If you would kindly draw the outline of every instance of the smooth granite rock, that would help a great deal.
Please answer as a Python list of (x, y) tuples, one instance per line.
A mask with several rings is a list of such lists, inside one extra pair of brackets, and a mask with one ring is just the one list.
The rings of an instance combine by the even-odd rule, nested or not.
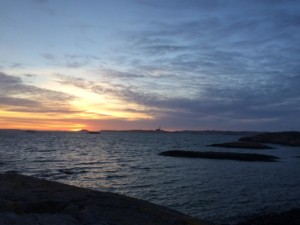
[(7, 173), (5, 174), (0, 174), (0, 225), (92, 225), (208, 225), (209, 223), (183, 214), (176, 211), (141, 200), (117, 194), (95, 191), (72, 186), (13, 173)]
[(248, 137), (243, 137), (238, 140), (240, 141), (245, 141), (254, 142), (267, 143), (278, 144), (292, 146), (300, 146), (300, 132), (269, 132), (271, 133), (266, 133), (258, 134), (254, 136)]
[(248, 161), (255, 161), (270, 162), (274, 162), (278, 160), (279, 158), (275, 156), (262, 154), (243, 153), (223, 152), (213, 152), (205, 151), (207, 152), (189, 151), (176, 150), (172, 150), (170, 151), (165, 151), (160, 153), (159, 155), (166, 156), (178, 157), (195, 158), (217, 159), (220, 160), (227, 160)]
[(214, 144), (208, 145), (206, 146), (216, 147), (233, 148), (238, 148), (255, 149), (271, 149), (273, 148), (266, 145), (254, 142), (244, 141), (235, 141), (237, 142), (232, 142), (224, 143)]

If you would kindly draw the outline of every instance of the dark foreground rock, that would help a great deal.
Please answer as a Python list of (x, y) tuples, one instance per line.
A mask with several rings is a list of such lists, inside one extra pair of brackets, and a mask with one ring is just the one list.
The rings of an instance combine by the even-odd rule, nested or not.
[(235, 141), (237, 142), (233, 142), (223, 143), (207, 145), (208, 146), (216, 147), (233, 148), (238, 148), (255, 149), (272, 149), (272, 147), (262, 144), (254, 142), (244, 141)]
[(274, 132), (270, 133), (265, 133), (254, 135), (256, 136), (246, 137), (240, 138), (239, 141), (245, 141), (254, 142), (267, 143), (278, 144), (292, 146), (300, 146), (300, 132)]
[(223, 152), (212, 152), (208, 151), (204, 152), (192, 151), (172, 150), (170, 151), (165, 151), (160, 153), (159, 155), (166, 156), (180, 157), (195, 158), (217, 159), (222, 160), (228, 160), (249, 161), (255, 161), (270, 162), (274, 162), (278, 160), (279, 158), (274, 156), (262, 154), (243, 153)]
[(89, 190), (45, 180), (13, 173), (0, 174), (0, 225), (62, 225), (157, 225), (207, 225), (208, 223), (185, 215), (173, 210), (144, 201), (116, 194)]
[(253, 217), (253, 218), (247, 220), (247, 221), (236, 224), (239, 225), (300, 225), (300, 209), (293, 209), (286, 212), (280, 213), (271, 213), (263, 215)]

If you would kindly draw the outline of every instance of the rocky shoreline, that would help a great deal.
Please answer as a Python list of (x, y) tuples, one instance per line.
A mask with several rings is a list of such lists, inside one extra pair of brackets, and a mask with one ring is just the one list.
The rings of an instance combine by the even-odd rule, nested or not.
[(248, 137), (243, 137), (238, 140), (240, 141), (254, 142), (263, 143), (267, 143), (284, 145), (289, 146), (300, 146), (300, 132), (291, 131), (289, 132), (273, 132), (263, 133)]
[(300, 132), (296, 132), (292, 131), (294, 132), (272, 132), (260, 133), (253, 136), (242, 137), (238, 139), (238, 141), (223, 143), (218, 143), (207, 145), (208, 146), (213, 147), (234, 148), (255, 149), (272, 149), (274, 148), (264, 144), (261, 143), (278, 144), (288, 146), (293, 146), (295, 147), (300, 146)]
[[(90, 190), (59, 183), (36, 178), (15, 173), (8, 173), (4, 174), (0, 174), (0, 225), (100, 225), (213, 225), (213, 223), (188, 216), (173, 210), (141, 200), (117, 194)], [(253, 216), (235, 225), (296, 225), (300, 224), (300, 208), (280, 213), (269, 213), (262, 215)]]
[(59, 183), (13, 173), (8, 173), (4, 174), (0, 174), (0, 225), (76, 225), (209, 225), (210, 223), (191, 217), (170, 209), (141, 200), (117, 194), (95, 191), (81, 188)]

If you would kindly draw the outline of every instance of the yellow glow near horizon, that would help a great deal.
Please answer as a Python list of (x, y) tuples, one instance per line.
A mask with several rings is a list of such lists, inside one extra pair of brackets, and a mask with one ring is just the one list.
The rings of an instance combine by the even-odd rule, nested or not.
[[(110, 129), (106, 121), (112, 120), (133, 121), (143, 119), (154, 119), (151, 115), (143, 112), (143, 108), (137, 104), (129, 103), (110, 94), (99, 94), (92, 91), (89, 87), (84, 88), (58, 83), (59, 77), (55, 76), (56, 72), (61, 70), (61, 68), (30, 68), (25, 69), (12, 69), (5, 71), (7, 74), (19, 77), (23, 80), (24, 85), (28, 85), (47, 90), (69, 95), (74, 96), (74, 100), (66, 100), (66, 102), (51, 102), (51, 99), (42, 99), (40, 108), (34, 108), (25, 105), (18, 108), (18, 111), (14, 111), (13, 107), (9, 108), (9, 106), (0, 108), (0, 128), (15, 129), (53, 130), (67, 130), (74, 131), (84, 129), (101, 129), (100, 125), (102, 120), (106, 125), (106, 129)], [(61, 73), (68, 74), (76, 74), (77, 76), (89, 77), (86, 71), (69, 69), (71, 70), (62, 70)], [(10, 97), (17, 98), (40, 101), (38, 97), (24, 94), (16, 93)], [(109, 88), (109, 84), (101, 83), (102, 86)], [(30, 74), (34, 76), (25, 76), (25, 74)], [(93, 121), (98, 121), (96, 126)]]
[[(3, 129), (20, 129), (29, 130), (54, 130), (71, 131), (85, 129), (87, 128), (87, 125), (83, 123), (78, 123), (71, 121), (61, 119), (49, 118), (39, 118), (32, 116), (33, 117), (15, 116), (3, 116), (0, 119), (0, 128)], [(2, 112), (0, 112), (1, 114), (2, 115)]]

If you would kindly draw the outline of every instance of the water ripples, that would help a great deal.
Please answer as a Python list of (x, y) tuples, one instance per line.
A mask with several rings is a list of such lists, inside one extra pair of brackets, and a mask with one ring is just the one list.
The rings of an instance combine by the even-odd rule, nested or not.
[[(207, 150), (206, 144), (218, 143), (237, 140), (239, 136), (229, 135), (206, 135), (184, 134), (104, 132), (99, 135), (90, 135), (79, 133), (57, 132), (41, 132), (33, 133), (0, 131), (0, 171), (16, 171), (26, 174), (88, 188), (105, 191), (111, 191), (136, 197), (173, 208), (182, 212), (218, 223), (231, 223), (244, 216), (250, 215), (256, 212), (262, 212), (270, 210), (280, 210), (295, 207), (300, 207), (300, 179), (299, 175), (300, 169), (299, 148), (283, 147), (264, 151), (264, 153), (281, 157), (281, 163), (264, 163), (192, 159), (163, 157), (156, 155), (162, 151), (175, 149), (192, 150)], [(209, 148), (214, 151), (225, 151), (219, 148)], [(233, 151), (246, 152), (250, 150), (236, 149)]]

